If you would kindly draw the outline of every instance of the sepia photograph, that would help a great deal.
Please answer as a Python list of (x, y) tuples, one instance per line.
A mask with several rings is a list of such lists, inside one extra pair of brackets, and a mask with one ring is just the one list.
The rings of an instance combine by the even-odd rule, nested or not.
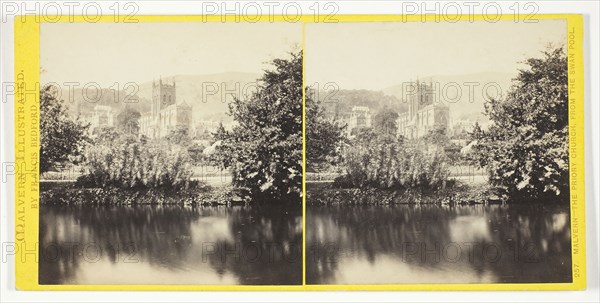
[(573, 282), (569, 169), (569, 99), (567, 45), (567, 22), (563, 19), (547, 19), (532, 23), (507, 21), (413, 22), (308, 23), (305, 28), (306, 150), (306, 284), (343, 285), (493, 283), (569, 283)]
[(39, 284), (44, 285), (159, 285), (302, 285), (302, 95), (302, 25), (298, 23), (244, 23), (202, 22), (78, 23), (60, 22), (40, 24), (40, 135)]
[(600, 112), (598, 73), (600, 2), (538, 1), (266, 1), (41, 1), (12, 0), (1, 2), (0, 43), (2, 180), (1, 227), (0, 302), (52, 301), (57, 302), (286, 302), (598, 302), (600, 287), (598, 260), (598, 192)]

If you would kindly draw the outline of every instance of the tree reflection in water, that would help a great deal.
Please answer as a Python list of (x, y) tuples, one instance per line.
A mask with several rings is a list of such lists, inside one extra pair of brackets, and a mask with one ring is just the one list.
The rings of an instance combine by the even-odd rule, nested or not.
[(260, 209), (256, 207), (202, 207), (198, 208), (137, 206), (139, 207), (42, 206), (40, 210), (40, 245), (39, 284), (301, 284), (302, 274), (302, 228), (301, 209), (277, 206)]
[(548, 205), (470, 206), (451, 207), (432, 205), (416, 206), (403, 205), (399, 206), (352, 206), (308, 207), (307, 212), (307, 284), (370, 284), (419, 283), (506, 283), (529, 282), (568, 282), (572, 281), (571, 266), (571, 248), (569, 211), (568, 206)]

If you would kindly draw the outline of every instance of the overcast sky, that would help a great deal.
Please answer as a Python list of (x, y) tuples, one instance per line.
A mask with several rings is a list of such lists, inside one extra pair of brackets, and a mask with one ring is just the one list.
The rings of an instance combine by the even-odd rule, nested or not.
[(486, 72), (504, 72), (516, 74), (516, 69), (523, 66), (516, 63), (532, 56), (538, 56), (548, 43), (565, 44), (567, 27), (565, 20), (539, 20), (538, 23), (516, 23), (512, 21), (488, 22), (426, 23), (418, 22), (370, 23), (306, 24), (305, 68), (307, 84), (334, 82), (341, 88), (350, 89), (381, 89), (420, 77), (440, 75), (455, 75)]
[(246, 72), (259, 74), (269, 65), (263, 64), (274, 58), (285, 56), (287, 52), (300, 48), (302, 40), (302, 24), (284, 23), (220, 23), (183, 22), (179, 23), (41, 23), (41, 83), (54, 82), (61, 83), (71, 81), (88, 82), (93, 81), (107, 87), (114, 83), (141, 82), (150, 81), (154, 78), (183, 74), (193, 74), (200, 75), (227, 72)]

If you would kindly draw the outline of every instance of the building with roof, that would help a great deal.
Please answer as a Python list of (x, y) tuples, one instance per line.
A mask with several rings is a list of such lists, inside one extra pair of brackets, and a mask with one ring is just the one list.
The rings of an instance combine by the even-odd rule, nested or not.
[(449, 108), (438, 102), (434, 102), (435, 92), (433, 85), (417, 81), (409, 85), (411, 93), (408, 101), (409, 107), (408, 111), (400, 114), (397, 120), (398, 130), (398, 135), (404, 136), (405, 138), (412, 139), (420, 138), (428, 133), (432, 130), (437, 129), (443, 130), (447, 133), (449, 126)]
[(161, 79), (157, 82), (153, 82), (152, 106), (150, 112), (143, 113), (140, 120), (140, 133), (150, 138), (154, 139), (163, 137), (169, 134), (173, 130), (180, 128), (190, 129), (192, 108), (184, 101), (177, 103), (176, 92), (176, 82), (170, 84), (165, 82)]
[(354, 106), (347, 120), (347, 129), (349, 137), (356, 134), (359, 130), (369, 128), (371, 127), (371, 115), (369, 107), (363, 106)]

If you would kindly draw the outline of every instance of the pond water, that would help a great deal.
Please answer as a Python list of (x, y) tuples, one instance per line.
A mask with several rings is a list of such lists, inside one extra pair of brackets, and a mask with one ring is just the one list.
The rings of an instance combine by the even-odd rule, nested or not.
[(202, 207), (102, 206), (42, 206), (40, 210), (40, 247), (39, 284), (192, 284), (196, 285), (221, 284), (302, 284), (302, 212), (300, 206), (293, 209), (276, 206), (262, 207)]
[(487, 283), (572, 282), (570, 220), (568, 206), (546, 205), (439, 206), (435, 205), (416, 206), (400, 205), (396, 206), (354, 206), (308, 207), (306, 215), (307, 238), (307, 284), (393, 284), (416, 283)]

